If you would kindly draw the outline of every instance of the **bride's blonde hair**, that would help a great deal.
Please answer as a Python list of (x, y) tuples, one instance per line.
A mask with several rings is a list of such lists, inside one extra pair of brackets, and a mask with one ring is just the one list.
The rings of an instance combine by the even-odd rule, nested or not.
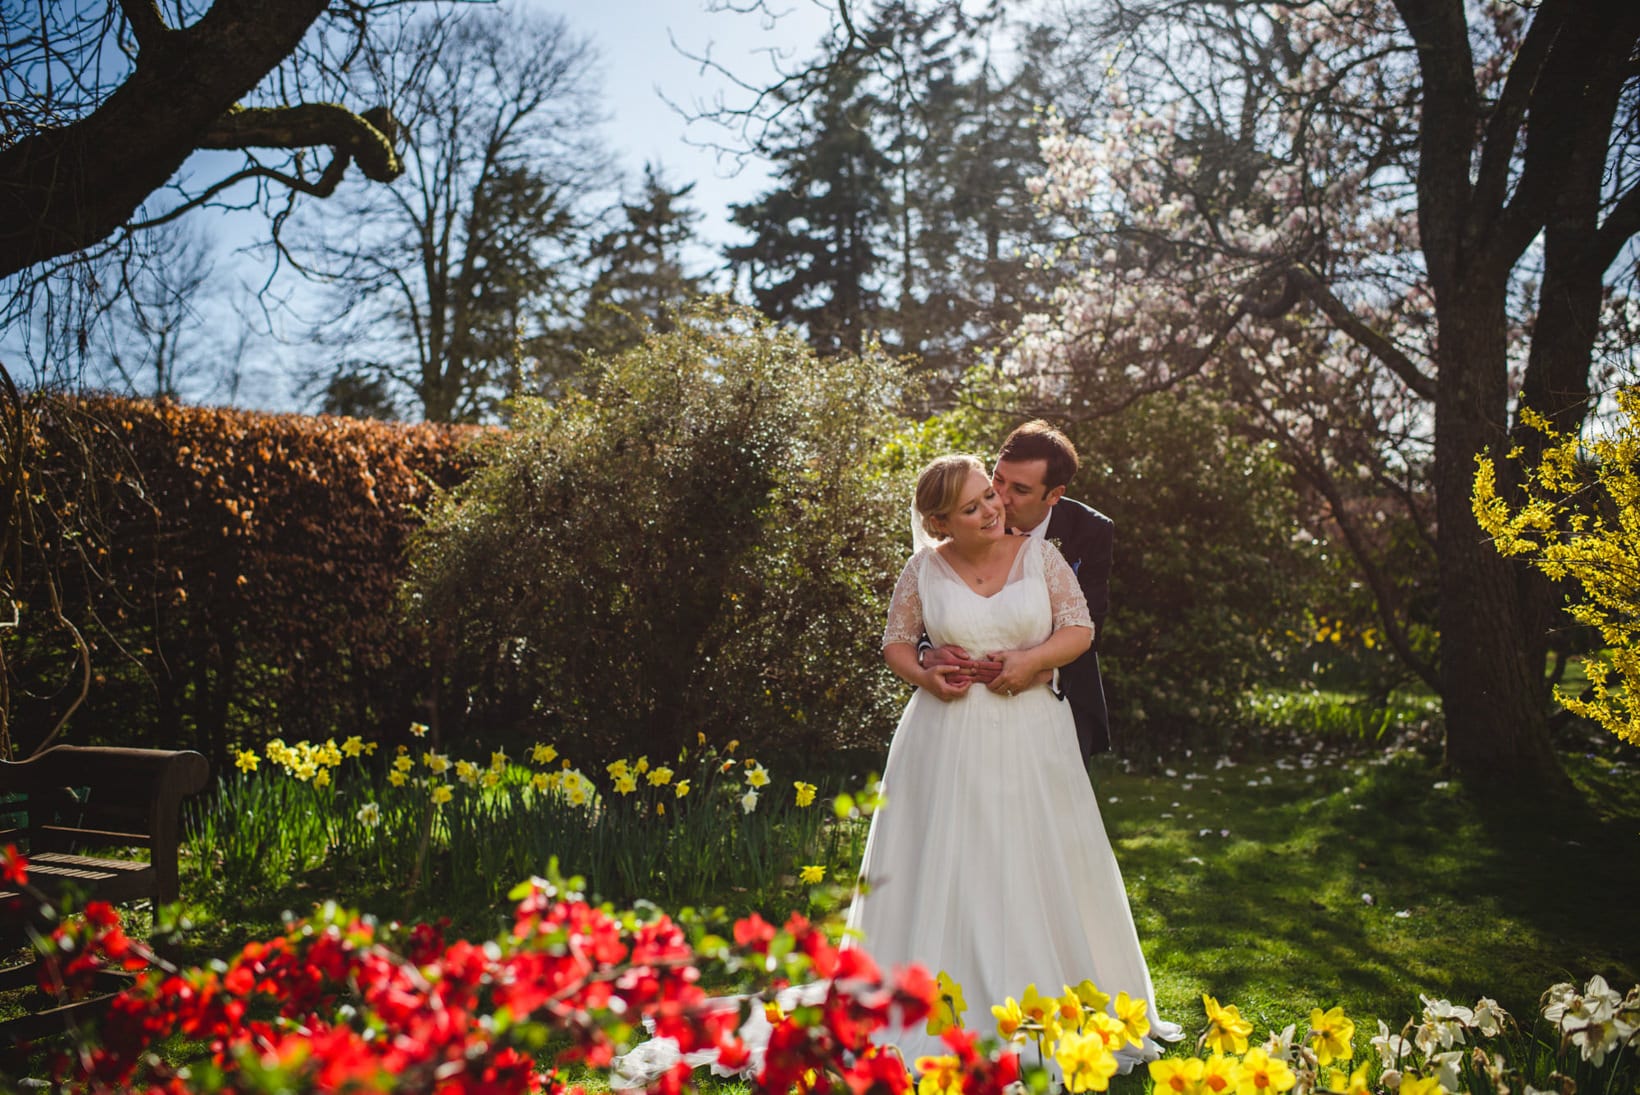
[(984, 465), (977, 457), (964, 454), (955, 454), (935, 458), (919, 475), (915, 495), (915, 504), (923, 530), (934, 540), (943, 540), (949, 535), (937, 529), (934, 523), (935, 518), (947, 516), (961, 500), (961, 494), (971, 473), (977, 471), (988, 478)]

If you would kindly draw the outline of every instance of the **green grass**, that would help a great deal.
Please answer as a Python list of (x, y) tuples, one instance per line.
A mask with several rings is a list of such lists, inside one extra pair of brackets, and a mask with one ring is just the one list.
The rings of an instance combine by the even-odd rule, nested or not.
[(1580, 796), (1573, 800), (1522, 797), (1492, 802), (1441, 776), (1427, 756), (1414, 752), (1349, 756), (1321, 751), (1215, 768), (1216, 757), (1187, 760), (1158, 775), (1129, 775), (1103, 768), (1095, 771), (1107, 827), (1115, 843), (1163, 1014), (1200, 1032), (1203, 992), (1239, 1006), (1261, 1032), (1308, 1019), (1310, 1008), (1340, 1005), (1356, 1019), (1382, 1018), (1395, 1027), (1419, 1010), (1419, 993), (1467, 1005), (1483, 994), (1528, 1019), (1548, 985), (1601, 973), (1623, 990), (1640, 980), (1640, 948), (1634, 944), (1629, 915), (1640, 896), (1640, 795), (1631, 758), (1567, 757)]

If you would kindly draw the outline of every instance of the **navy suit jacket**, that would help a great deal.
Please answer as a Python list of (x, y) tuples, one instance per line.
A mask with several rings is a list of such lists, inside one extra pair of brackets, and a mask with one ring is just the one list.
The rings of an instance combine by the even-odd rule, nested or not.
[(1112, 749), (1109, 719), (1097, 657), (1110, 602), (1109, 583), (1113, 554), (1114, 522), (1088, 505), (1063, 497), (1051, 508), (1046, 537), (1056, 545), (1077, 576), (1095, 626), (1094, 644), (1084, 655), (1059, 670), (1059, 682), (1062, 695), (1071, 704), (1083, 757)]

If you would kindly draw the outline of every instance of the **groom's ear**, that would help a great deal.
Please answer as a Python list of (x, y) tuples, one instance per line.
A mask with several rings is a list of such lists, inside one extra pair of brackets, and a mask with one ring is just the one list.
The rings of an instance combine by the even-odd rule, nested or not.
[(1056, 504), (1065, 494), (1066, 487), (1063, 485), (1053, 488), (1046, 493), (1045, 498), (1046, 504), (1050, 507)]

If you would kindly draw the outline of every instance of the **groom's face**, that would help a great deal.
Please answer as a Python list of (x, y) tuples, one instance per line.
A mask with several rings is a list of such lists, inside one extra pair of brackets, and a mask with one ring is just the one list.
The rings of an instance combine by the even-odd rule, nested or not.
[(1023, 461), (998, 460), (993, 473), (993, 485), (1004, 503), (1009, 527), (1025, 532), (1033, 529), (1048, 517), (1053, 506), (1063, 496), (1064, 486), (1049, 489), (1045, 483), (1047, 460), (1040, 459)]

